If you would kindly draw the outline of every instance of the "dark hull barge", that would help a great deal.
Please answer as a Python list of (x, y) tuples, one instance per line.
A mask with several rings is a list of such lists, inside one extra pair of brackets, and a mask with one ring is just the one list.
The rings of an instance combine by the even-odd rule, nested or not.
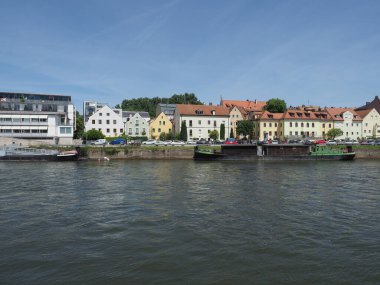
[(265, 144), (261, 145), (247, 144), (240, 144), (238, 145), (221, 145), (221, 150), (219, 151), (197, 147), (194, 150), (194, 159), (197, 160), (353, 160), (355, 156), (355, 152), (352, 151), (352, 146), (337, 146), (315, 145), (291, 144)]
[(79, 155), (78, 151), (74, 150), (60, 152), (56, 150), (39, 149), (37, 148), (24, 147), (13, 145), (5, 146), (0, 149), (0, 161), (76, 161), (79, 159)]

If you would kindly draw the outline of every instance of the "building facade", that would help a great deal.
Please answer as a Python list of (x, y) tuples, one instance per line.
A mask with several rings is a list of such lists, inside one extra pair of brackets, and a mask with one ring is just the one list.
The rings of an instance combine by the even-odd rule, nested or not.
[(172, 133), (173, 127), (172, 129), (172, 124), (168, 117), (162, 111), (155, 119), (151, 121), (149, 128), (150, 128), (150, 138), (155, 139), (159, 139), (159, 138), (162, 133), (167, 134)]
[(356, 112), (362, 119), (362, 125), (361, 138), (366, 139), (370, 139), (368, 138), (375, 139), (380, 138), (380, 115), (375, 108), (371, 108), (373, 109), (363, 110), (356, 110)]
[(327, 112), (331, 115), (333, 122), (334, 128), (339, 129), (343, 131), (343, 135), (335, 138), (338, 139), (353, 140), (360, 139), (362, 134), (362, 118), (351, 108), (327, 108)]
[(95, 101), (84, 101), (83, 104), (83, 119), (85, 124), (91, 116), (97, 112), (105, 106), (109, 104), (105, 103), (103, 103)]
[(20, 93), (14, 93), (0, 92), (0, 136), (27, 139), (35, 139), (42, 140), (52, 144), (69, 145), (73, 143), (73, 139), (75, 127), (75, 108), (71, 101), (71, 96), (42, 94)]
[(90, 131), (88, 130), (94, 129), (100, 131), (107, 137), (114, 137), (121, 136), (124, 132), (124, 125), (122, 117), (122, 109), (111, 109), (108, 105), (104, 105), (103, 107), (98, 110), (88, 118), (87, 122), (85, 122), (85, 131)]
[(145, 136), (149, 138), (150, 137), (149, 130), (149, 124), (146, 119), (141, 116), (140, 113), (137, 112), (132, 115), (128, 117), (124, 117), (125, 125), (126, 135), (134, 137), (141, 137)]
[(175, 113), (174, 118), (174, 125), (175, 133), (180, 133), (182, 121), (186, 123), (187, 131), (187, 136), (188, 140), (209, 139), (209, 133), (214, 130), (217, 130), (220, 135), (220, 126), (224, 124), (224, 129), (225, 135), (219, 139), (223, 140), (229, 136), (230, 116), (229, 108), (223, 107), (224, 106), (204, 105), (177, 104)]

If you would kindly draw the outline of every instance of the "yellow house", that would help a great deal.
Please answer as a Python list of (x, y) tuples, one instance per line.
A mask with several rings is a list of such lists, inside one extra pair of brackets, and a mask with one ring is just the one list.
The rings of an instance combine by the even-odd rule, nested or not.
[(150, 124), (150, 134), (152, 139), (159, 139), (160, 135), (163, 133), (167, 134), (172, 132), (172, 123), (166, 115), (162, 112), (157, 116), (157, 118), (153, 120)]
[(266, 137), (271, 140), (276, 139), (283, 139), (283, 113), (272, 113), (265, 110), (262, 114), (253, 121), (253, 134), (256, 139), (262, 140)]

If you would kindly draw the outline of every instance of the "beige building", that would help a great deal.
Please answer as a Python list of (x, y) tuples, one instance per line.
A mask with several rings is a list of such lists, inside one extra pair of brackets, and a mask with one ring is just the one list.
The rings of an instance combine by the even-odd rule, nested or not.
[(356, 110), (356, 112), (362, 119), (362, 128), (361, 137), (364, 138), (379, 138), (380, 136), (380, 115), (374, 107), (373, 109), (363, 110)]
[(169, 134), (167, 133), (172, 133), (172, 123), (168, 117), (163, 113), (165, 112), (161, 112), (155, 119), (151, 121), (150, 126), (150, 134), (152, 139), (159, 139), (159, 138), (162, 133)]
[(271, 113), (265, 110), (258, 118), (253, 120), (253, 137), (256, 139), (263, 140), (266, 138), (271, 140), (276, 139), (283, 140), (283, 119), (284, 113)]

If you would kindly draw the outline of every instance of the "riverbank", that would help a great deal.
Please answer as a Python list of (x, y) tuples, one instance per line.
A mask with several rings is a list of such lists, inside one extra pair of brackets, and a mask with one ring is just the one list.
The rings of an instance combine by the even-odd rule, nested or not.
[[(95, 160), (100, 159), (104, 159), (104, 157), (111, 159), (161, 159), (171, 160), (172, 159), (193, 159), (194, 147), (191, 146), (181, 147), (141, 146), (110, 146), (100, 147), (86, 146), (80, 148), (81, 157)], [(356, 159), (380, 159), (380, 146), (355, 146), (354, 150), (356, 153)], [(218, 146), (214, 147), (218, 149)]]

